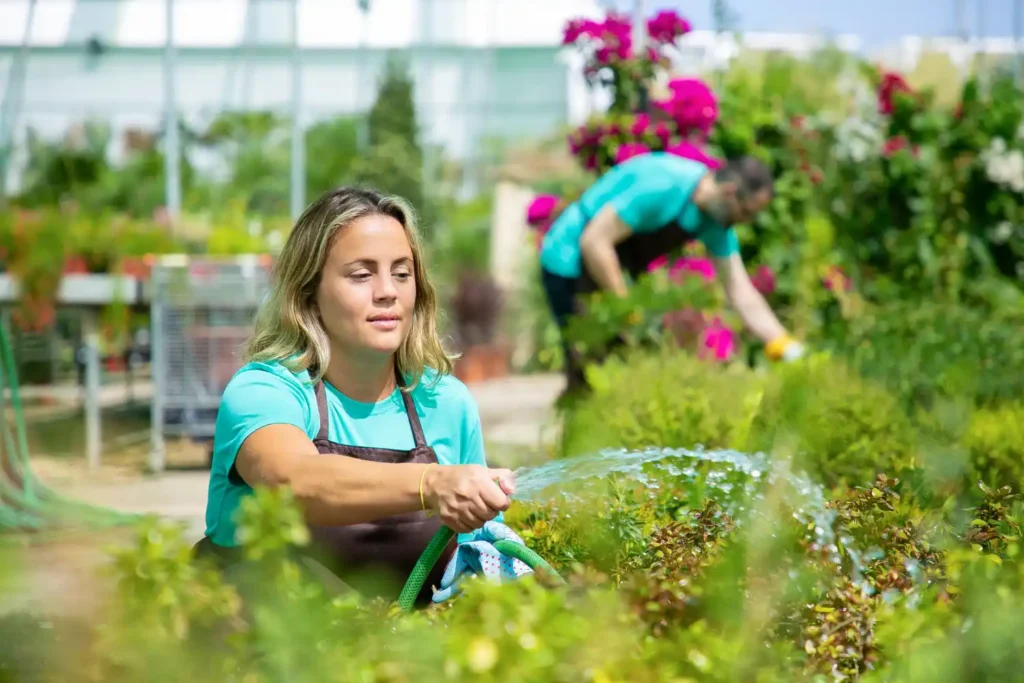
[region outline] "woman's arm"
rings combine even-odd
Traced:
[[[309,523],[317,525],[348,525],[415,511],[421,509],[419,488],[422,476],[424,497],[427,508],[438,511],[443,523],[459,533],[470,533],[509,507],[510,500],[496,480],[511,481],[512,473],[507,470],[471,465],[429,467],[423,464],[394,464],[365,461],[350,457],[321,455],[305,433],[294,425],[276,424],[258,429],[244,441],[236,457],[235,466],[242,479],[251,486],[287,486],[292,489]]]

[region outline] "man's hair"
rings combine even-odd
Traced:
[[[718,182],[732,182],[737,184],[739,194],[749,197],[766,189],[770,194],[773,190],[773,180],[771,171],[765,163],[749,154],[741,157],[727,161],[725,165],[716,171],[715,177]]]

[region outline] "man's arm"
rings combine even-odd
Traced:
[[[763,297],[752,284],[739,254],[735,253],[723,258],[714,258],[715,267],[730,303],[748,329],[766,344],[789,338],[785,330]]]
[[[581,256],[587,270],[601,289],[612,292],[621,297],[626,296],[627,290],[621,266],[616,251],[616,245],[632,235],[631,227],[623,221],[609,202],[597,214],[585,227],[580,239]]]

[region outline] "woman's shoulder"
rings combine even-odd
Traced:
[[[476,409],[475,399],[471,391],[463,382],[453,375],[449,374],[442,374],[431,368],[426,368],[419,382],[413,390],[413,397],[428,404],[435,404],[442,407],[447,411],[454,411],[463,412],[468,410],[475,413]]]
[[[276,388],[298,393],[312,393],[314,388],[310,381],[309,371],[305,370],[296,371],[288,368],[282,361],[249,361],[237,370],[229,381],[225,389],[225,394],[249,391],[255,387]]]

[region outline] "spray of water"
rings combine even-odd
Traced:
[[[666,475],[676,482],[690,482],[704,486],[727,511],[742,517],[748,508],[764,498],[764,491],[774,485],[782,483],[795,498],[788,501],[798,522],[812,526],[816,545],[827,551],[832,561],[838,564],[841,560],[833,532],[834,512],[826,508],[823,488],[803,474],[790,471],[786,461],[774,461],[760,453],[751,455],[732,450],[716,450],[672,448],[649,448],[641,450],[607,449],[585,456],[551,461],[517,470],[515,499],[521,502],[540,503],[556,495],[567,500],[583,500],[575,491],[585,490],[587,485],[614,475],[624,475],[649,489],[657,489]]]

